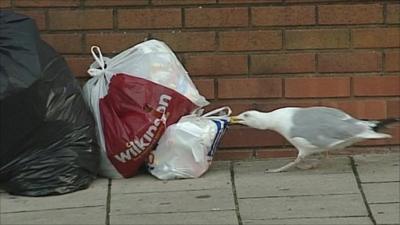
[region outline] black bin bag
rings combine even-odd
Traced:
[[[90,111],[84,101],[79,83],[75,80],[64,59],[40,38],[33,20],[28,17],[11,12],[1,10],[0,15],[0,157],[0,187],[12,194],[31,196],[55,195],[67,193],[87,188],[96,176],[99,163],[99,152],[95,136],[95,124]]]

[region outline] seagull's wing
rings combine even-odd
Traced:
[[[333,148],[337,145],[349,142],[350,145],[356,140],[360,139],[356,136],[367,130],[369,128],[365,124],[358,120],[339,110],[325,107],[310,107],[312,108],[299,109],[293,114],[292,121],[292,126],[290,130],[290,138],[301,138],[305,140],[310,144],[318,148],[327,150]]]
[[[326,107],[321,106],[319,107],[312,107],[300,109],[302,111],[306,113],[304,114],[310,114],[323,115],[329,115],[338,119],[343,119],[341,120],[353,118],[351,116],[340,110],[339,109]]]

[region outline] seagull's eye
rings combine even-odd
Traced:
[[[242,115],[246,118],[250,116],[247,114]]]

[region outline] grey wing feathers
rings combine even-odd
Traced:
[[[352,138],[356,135],[361,133],[367,129],[360,121],[353,118],[340,110],[323,107],[313,107],[309,108],[301,109],[294,114],[292,119],[293,125],[290,132],[290,137],[300,137],[305,139],[313,145],[320,148],[326,148],[339,141],[347,140]]]
[[[330,115],[339,119],[352,118],[351,116],[340,110],[334,108],[324,107],[308,107],[310,108],[305,108],[301,111],[304,111],[306,115],[307,114],[315,114],[322,115],[326,114]]]

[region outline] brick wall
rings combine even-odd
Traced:
[[[266,111],[285,106],[299,106],[322,105],[340,108],[357,117],[367,119],[377,119],[399,116],[400,74],[400,4],[393,1],[291,0],[0,0],[2,8],[8,8],[30,16],[35,19],[44,39],[64,55],[76,76],[84,82],[87,78],[86,69],[92,61],[89,51],[91,45],[100,45],[104,54],[111,55],[149,38],[156,38],[165,41],[178,55],[202,94],[212,102],[210,108],[229,104],[235,113],[252,108]],[[295,152],[284,139],[274,132],[253,130],[243,127],[231,127],[222,142],[218,158],[233,159],[242,158],[292,156]],[[398,126],[389,130],[396,138],[389,140],[369,141],[340,152],[344,154],[357,152],[395,150],[399,142],[400,130]]]

